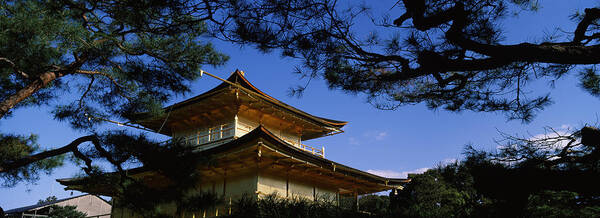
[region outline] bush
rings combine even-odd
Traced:
[[[388,215],[362,211],[359,212],[351,208],[345,207],[338,207],[334,201],[326,200],[319,200],[315,201],[302,198],[285,198],[277,197],[277,195],[269,195],[257,200],[250,196],[246,195],[232,204],[232,214],[226,217],[235,218],[249,217],[260,218],[266,217],[273,218],[328,218],[355,217],[359,218],[382,217],[388,217]]]
[[[56,205],[52,205],[50,209],[48,216],[50,218],[83,218],[87,217],[86,213],[81,212],[76,210],[76,206],[64,206],[64,207]]]

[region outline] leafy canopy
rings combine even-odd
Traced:
[[[468,156],[466,160],[428,170],[424,174],[411,175],[411,182],[396,194],[390,193],[390,212],[397,217],[597,217],[600,212],[597,201],[589,200],[598,198],[598,194],[580,189],[576,191],[574,187],[544,184],[549,178],[541,178],[535,181],[523,174],[516,175],[512,173],[523,168],[499,164],[480,156]],[[530,187],[532,181],[538,185],[534,188]],[[570,179],[576,180],[581,178],[574,177]],[[494,168],[488,167],[495,164]]]
[[[117,120],[124,123],[131,114],[143,111],[161,113],[162,104],[174,95],[188,92],[190,82],[199,77],[199,71],[203,65],[223,65],[228,57],[214,49],[204,37],[207,31],[204,21],[208,19],[191,1],[96,1],[92,0],[74,1],[69,0],[59,1],[14,1],[2,0],[0,4],[0,90],[0,119],[11,115],[12,111],[23,107],[48,105],[54,108],[52,114],[56,120],[69,122],[73,128],[90,133],[97,133],[97,124],[107,120]],[[0,148],[0,173],[5,187],[10,187],[20,181],[35,181],[39,172],[48,172],[62,163],[62,154],[73,152],[76,158],[86,160],[84,151],[96,149],[89,143],[100,138],[94,134],[76,139],[68,145],[44,151],[37,145],[35,136],[30,136],[2,133]],[[80,148],[79,144],[86,144],[88,149]]]
[[[220,66],[228,60],[227,56],[215,50],[206,39],[207,33],[206,20],[211,19],[205,10],[200,10],[198,2],[150,0],[112,1],[78,0],[64,0],[56,1],[34,0],[22,1],[0,0],[0,119],[4,119],[20,108],[49,106],[53,108],[51,115],[57,120],[70,123],[72,127],[87,134],[64,146],[38,145],[34,131],[31,135],[20,135],[9,133],[0,133],[0,177],[3,187],[11,187],[20,182],[36,182],[41,173],[49,173],[55,168],[62,165],[67,154],[80,165],[86,175],[92,177],[102,175],[108,171],[116,171],[118,175],[125,175],[111,184],[119,188],[114,195],[124,197],[152,193],[152,188],[125,174],[125,169],[130,166],[155,167],[163,162],[177,162],[190,154],[187,150],[176,149],[177,143],[173,142],[159,144],[142,135],[136,135],[129,132],[103,132],[96,127],[107,120],[125,123],[132,114],[142,112],[162,113],[162,104],[168,101],[172,96],[188,92],[190,83],[199,77],[200,68],[205,65]],[[183,176],[192,179],[188,171],[162,171],[166,176],[179,179]],[[156,199],[148,199],[147,207],[156,206]],[[204,199],[199,194],[184,198],[193,200]],[[152,159],[142,159],[149,156],[145,151],[155,152]],[[193,187],[177,184],[181,189]],[[187,193],[174,191],[171,195]],[[176,155],[165,155],[169,153],[180,152]]]
[[[379,108],[392,109],[405,105],[424,103],[431,109],[439,108],[451,111],[493,111],[504,112],[509,119],[531,120],[537,112],[551,103],[549,95],[538,91],[533,93],[529,85],[535,81],[555,81],[575,69],[580,70],[581,87],[597,96],[600,85],[596,64],[600,63],[598,24],[600,8],[588,8],[572,16],[574,25],[562,35],[547,35],[541,32],[539,41],[529,41],[525,39],[516,44],[504,44],[506,18],[527,11],[536,11],[543,3],[533,0],[402,0],[384,3],[371,7],[374,3],[355,4],[332,0],[246,1],[234,1],[231,10],[225,2],[225,9],[215,12],[218,23],[210,23],[213,34],[228,41],[254,46],[266,52],[280,51],[283,56],[304,60],[298,72],[303,76],[324,78],[331,88],[344,90],[350,93],[366,93],[369,101]],[[306,86],[300,86],[291,93],[300,93]],[[516,22],[528,22],[521,19]]]

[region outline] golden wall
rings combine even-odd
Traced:
[[[279,127],[267,125],[263,126],[272,133],[281,139],[295,146],[299,146],[301,140],[298,134],[290,132],[282,131]],[[235,135],[236,137],[240,137],[259,126],[260,124],[248,118],[242,116],[238,116],[237,123],[237,127]]]
[[[201,192],[213,192],[218,196],[223,196],[223,203],[217,207],[201,211],[187,212],[181,217],[213,217],[219,214],[221,215],[229,213],[230,203],[234,203],[244,195],[252,198],[275,194],[281,197],[298,198],[309,200],[334,200],[336,195],[336,188],[330,188],[316,181],[311,181],[301,176],[275,175],[271,173],[259,172],[254,171],[244,174],[225,178],[221,177],[210,178],[203,181],[200,185]],[[139,217],[129,210],[115,207],[113,207],[112,217],[121,218]],[[163,207],[168,210],[169,204]]]
[[[311,181],[298,176],[289,175],[276,175],[264,173],[259,173],[257,189],[261,195],[276,194],[281,197],[300,198],[311,200],[319,200],[325,198],[328,200],[335,199],[336,193],[335,188],[330,188],[318,183],[317,181]]]

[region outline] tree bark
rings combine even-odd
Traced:
[[[0,119],[4,117],[8,112],[18,104],[28,97],[29,97],[42,88],[48,85],[52,81],[64,75],[57,72],[50,71],[40,75],[38,78],[23,88],[13,95],[4,100],[0,104]]]
[[[0,163],[0,173],[19,168],[27,165],[37,161],[67,153],[73,151],[73,149],[77,149],[78,146],[85,142],[92,141],[97,137],[94,135],[87,135],[89,136],[84,136],[76,139],[70,143],[62,147],[55,149],[46,151],[33,155],[22,158],[11,162],[5,163]]]
[[[538,44],[524,43],[511,45],[491,44],[487,44],[472,40],[464,36],[463,30],[467,24],[468,14],[462,3],[458,3],[451,8],[425,17],[425,2],[421,0],[412,1],[404,0],[407,12],[395,21],[395,25],[400,26],[410,16],[413,20],[413,25],[417,30],[424,31],[445,23],[452,23],[450,28],[445,34],[448,41],[464,49],[488,56],[484,59],[468,60],[442,60],[446,66],[438,66],[434,71],[448,72],[449,71],[473,71],[491,69],[495,69],[509,64],[515,62],[529,62],[578,65],[583,64],[596,64],[600,63],[600,45],[594,45],[588,46],[578,43],[586,37],[585,33],[591,23],[600,17],[600,9],[594,8],[590,8],[586,9],[586,16],[578,25],[573,42],[555,43],[546,43]],[[420,65],[436,65],[440,61],[430,62],[419,57],[419,61],[426,63]]]

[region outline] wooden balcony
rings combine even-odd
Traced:
[[[227,138],[228,139],[233,139],[237,135],[243,135],[253,130],[247,127],[243,128],[240,126],[235,127],[232,125],[225,124],[215,127],[209,129],[207,133],[190,136],[183,139],[190,145],[200,146],[212,144],[214,143],[221,144],[228,142]],[[312,146],[306,145],[300,142],[289,140],[282,137],[275,135],[284,141],[302,150],[318,157],[325,158],[325,151],[324,147],[318,148]],[[236,134],[235,130],[242,134]]]

